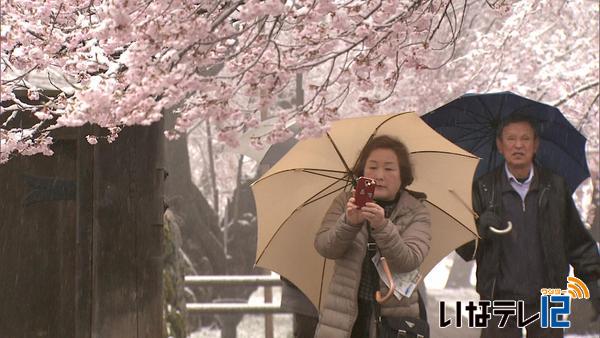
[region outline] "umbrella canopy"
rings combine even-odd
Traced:
[[[571,191],[575,191],[581,182],[590,176],[585,155],[585,146],[586,140],[566,119],[559,109],[536,101],[531,100],[510,92],[483,94],[467,94],[422,116],[424,121],[442,135],[462,148],[482,158],[474,177],[479,177],[502,163],[503,160],[496,147],[496,132],[500,122],[514,112],[519,112],[529,116],[538,122],[540,134],[540,145],[535,158],[536,163],[564,177]]]
[[[429,127],[413,112],[400,114],[349,119],[333,122],[329,132],[321,137],[300,141],[252,186],[257,208],[258,226],[258,236],[256,264],[277,272],[290,280],[303,291],[318,309],[329,284],[333,270],[333,261],[326,260],[314,250],[314,237],[330,204],[340,191],[350,191],[352,179],[350,169],[354,164],[360,151],[371,137],[384,134],[397,137],[408,147],[414,168],[414,182],[407,188],[428,194],[426,204],[432,218],[432,240],[431,249],[420,269],[423,277],[444,257],[455,248],[477,236],[471,209],[471,181],[478,161],[477,157],[463,150],[445,139]]]

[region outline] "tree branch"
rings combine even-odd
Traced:
[[[581,93],[594,87],[598,86],[599,82],[600,81],[595,81],[595,82],[584,85],[576,89],[565,97],[552,104],[553,106],[558,107],[560,106],[575,96]]]

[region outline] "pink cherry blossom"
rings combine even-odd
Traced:
[[[201,2],[193,0],[122,1],[16,0],[3,3],[0,33],[1,61],[0,99],[3,103],[0,118],[0,163],[20,154],[50,153],[53,129],[95,124],[105,131],[95,141],[115,142],[122,127],[152,124],[173,110],[176,115],[174,128],[165,132],[166,138],[175,139],[208,120],[219,143],[235,144],[240,134],[258,127],[262,118],[275,116],[281,119],[272,131],[251,141],[259,147],[290,138],[289,122],[295,119],[302,128],[299,138],[321,135],[333,120],[346,116],[405,110],[425,112],[468,91],[513,90],[530,97],[558,105],[586,135],[593,150],[598,148],[598,90],[598,67],[598,8],[587,0],[562,1],[508,0],[470,6],[448,0],[418,1],[405,0],[357,1],[296,1],[264,0]],[[38,129],[4,123],[15,111],[39,120]],[[296,101],[296,74],[302,74],[304,101]],[[55,75],[34,77],[36,71]]]
[[[92,135],[87,135],[86,138],[87,142],[92,145],[94,145],[98,143],[97,137]]]

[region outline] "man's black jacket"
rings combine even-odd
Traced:
[[[548,288],[565,288],[569,271],[569,264],[574,267],[575,275],[589,285],[594,285],[600,277],[600,257],[596,243],[582,222],[566,184],[563,178],[536,166],[534,174],[539,181],[538,208],[538,223],[544,263],[543,269],[547,272],[546,278],[549,282]],[[474,241],[467,243],[456,250],[459,255],[467,261],[475,258],[477,263],[477,283],[476,288],[482,299],[494,300],[495,283],[498,278],[501,250],[499,241],[495,241],[493,235],[488,238],[481,239],[478,243]],[[490,208],[502,217],[501,180],[506,179],[504,173],[504,164],[478,179],[473,186],[473,208],[479,214]]]

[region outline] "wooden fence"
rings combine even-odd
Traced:
[[[185,276],[185,284],[188,286],[201,286],[205,287],[212,286],[261,286],[265,287],[264,304],[249,304],[243,300],[239,301],[229,300],[221,300],[215,303],[190,303],[186,304],[186,308],[189,314],[215,314],[224,315],[224,325],[236,325],[227,323],[227,315],[242,314],[265,314],[265,338],[273,338],[273,325],[272,314],[277,313],[288,313],[280,305],[272,303],[272,293],[271,288],[274,286],[282,286],[282,281],[278,276],[274,275],[269,276],[261,275],[255,276]],[[232,320],[231,323],[237,323],[237,321]],[[228,327],[229,331],[233,328]]]

